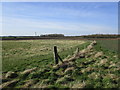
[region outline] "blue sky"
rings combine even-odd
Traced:
[[[116,2],[55,2],[25,2],[5,2],[7,3],[2,3],[2,16],[2,24],[3,28],[2,31],[2,35],[34,35],[35,32],[37,32],[37,35],[45,34],[58,33],[66,35],[71,35],[75,36],[76,35],[95,34],[105,34],[118,33],[118,3]]]

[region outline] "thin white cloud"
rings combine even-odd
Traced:
[[[81,6],[81,9],[73,9],[73,8],[71,9],[70,7],[66,8],[62,7],[52,7],[48,6],[48,7],[40,5],[39,8],[36,6],[30,4],[29,6],[29,4],[25,4],[25,6],[23,3],[22,8],[20,7],[22,6],[18,6],[10,7],[6,5],[5,7],[4,5],[5,10],[3,11],[6,16],[5,12],[6,13],[5,11],[12,12],[12,16],[14,17],[14,16],[18,17],[16,16],[20,17],[18,16],[25,17],[34,17],[32,18],[37,17],[41,18],[39,17],[47,18],[45,17],[59,18],[57,17],[62,18],[72,18],[70,17],[74,18],[72,17],[81,18],[79,17],[83,18],[87,18],[90,17],[88,18],[93,18],[97,17],[98,18],[106,14],[104,13],[102,13],[98,11],[90,11],[85,8],[91,8],[87,6]],[[99,5],[91,4],[92,7],[95,8]],[[32,13],[35,11],[39,11],[40,12]]]
[[[3,22],[3,35],[9,34],[14,35],[16,34],[17,36],[17,34],[22,35],[27,35],[25,34],[29,35],[33,34],[34,31],[42,33],[40,34],[45,33],[55,33],[53,32],[57,33],[55,32],[62,33],[68,35],[69,35],[73,33],[75,35],[80,34],[78,35],[85,34],[91,33],[89,34],[96,33],[112,33],[117,32],[117,27],[116,29],[109,27],[101,25],[96,25],[85,23],[74,23],[68,22],[64,23],[66,22],[49,21],[39,21],[27,19],[12,18],[8,18],[8,17],[4,19]]]

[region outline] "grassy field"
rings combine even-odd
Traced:
[[[106,40],[102,39],[104,40],[97,40],[98,44],[100,44],[100,46],[110,51],[114,52],[118,52],[118,39],[114,40],[115,39],[111,40]]]
[[[16,70],[24,70],[24,69],[29,67],[29,68],[33,66],[43,67],[47,65],[45,64],[52,64],[53,62],[53,47],[54,45],[58,46],[58,51],[61,56],[61,58],[65,58],[66,56],[70,54],[71,55],[75,49],[76,47],[80,47],[81,45],[81,44],[85,43],[84,41],[72,40],[23,40],[19,41],[3,41],[2,44],[2,49],[3,65],[3,71],[7,71],[11,70],[15,71]]]
[[[35,88],[119,88],[120,84],[119,82],[120,78],[119,76],[120,74],[120,62],[118,58],[117,50],[116,46],[119,44],[115,43],[118,41],[101,40],[97,41],[97,45],[95,45],[91,51],[85,54],[85,57],[79,58],[72,62],[70,62],[72,66],[66,67],[61,68],[56,70],[53,66],[54,62],[53,55],[53,47],[54,45],[58,46],[58,52],[61,58],[63,59],[67,57],[69,58],[71,56],[75,53],[76,48],[79,48],[81,52],[82,49],[86,49],[87,47],[91,42],[92,41],[68,40],[20,40],[18,41],[3,41],[2,44],[2,49],[3,73],[3,77],[5,76],[8,71],[13,71],[17,73],[18,75],[19,76],[14,79],[20,79],[18,83],[11,86],[11,87],[22,88],[26,87]],[[33,67],[37,67],[37,70],[32,72],[29,74],[24,74],[24,75],[19,72],[22,72],[28,69],[35,68]],[[14,78],[8,78],[8,81],[13,79]],[[111,48],[110,50],[108,49]]]

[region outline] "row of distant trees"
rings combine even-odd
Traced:
[[[85,35],[81,37],[88,38],[116,38],[120,37],[120,33],[119,35],[117,34],[94,34],[90,35]]]
[[[46,38],[50,38],[59,37],[57,38],[62,37],[64,37],[64,34],[45,34],[47,35],[34,36],[1,36],[0,39],[5,40],[20,40],[33,39],[37,39]]]
[[[40,37],[64,37],[64,34],[47,34],[45,35],[40,35]]]
[[[24,39],[22,40],[27,39],[36,39],[49,38],[67,38],[65,37],[70,38],[120,38],[120,33],[119,35],[115,34],[96,34],[90,35],[76,36],[71,36],[67,37],[69,36],[64,36],[64,34],[44,34],[46,35],[34,36],[6,36],[0,37],[0,39],[5,40],[19,40]]]

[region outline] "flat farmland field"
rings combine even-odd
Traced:
[[[47,40],[10,40],[2,41],[2,81],[3,83],[0,87],[6,88],[12,88],[10,87],[19,88],[119,88],[120,84],[120,76],[119,78],[120,72],[120,62],[118,56],[118,50],[117,48],[118,44],[117,40],[113,41],[107,40],[95,40],[97,41],[89,40],[65,40],[49,39]],[[63,63],[59,61],[60,62],[56,65],[54,61],[53,48],[55,46],[57,46],[59,55],[63,61]]]
[[[100,46],[114,52],[119,52],[118,48],[119,46],[119,41],[120,43],[119,39],[110,39],[106,40],[102,39],[104,40],[97,40],[98,44],[100,44]]]
[[[2,50],[3,66],[3,71],[16,70],[22,70],[28,67],[33,66],[38,66],[43,67],[47,64],[52,64],[54,60],[53,55],[53,47],[56,45],[58,47],[58,51],[62,58],[64,58],[68,55],[73,53],[72,52],[76,49],[74,48],[79,47],[87,41],[70,40],[21,40],[19,41],[3,41],[2,44]]]

